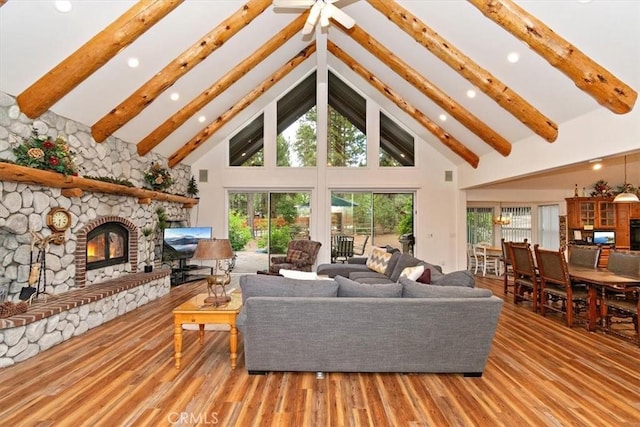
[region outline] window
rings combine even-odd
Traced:
[[[277,166],[284,167],[309,167],[316,166],[316,127],[317,123],[316,94],[317,89],[316,78],[316,73],[314,72],[296,87],[279,100],[277,104]]]
[[[559,248],[560,244],[559,237],[559,209],[558,205],[538,206],[538,240],[542,248],[554,249]]]
[[[391,119],[381,112],[380,115],[380,152],[379,165],[392,167],[415,166],[414,153],[414,140],[413,136],[403,129]]]
[[[348,167],[366,167],[366,100],[332,73],[329,71],[328,96],[328,126],[327,161],[329,166]]]
[[[532,226],[531,209],[530,205],[525,207],[502,207],[502,215],[510,218],[510,224],[502,226],[502,237],[507,241],[524,241],[525,237],[530,243],[532,240]]]
[[[229,148],[229,166],[264,166],[264,115],[262,114],[254,120],[234,136],[230,139]]]
[[[467,243],[472,244],[476,244],[482,242],[486,242],[493,243],[493,209],[491,208],[477,207],[479,208],[469,207],[467,210]]]

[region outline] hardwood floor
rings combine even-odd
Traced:
[[[281,426],[640,426],[640,346],[600,333],[588,333],[581,325],[568,330],[560,317],[551,314],[546,318],[531,312],[527,305],[514,306],[510,297],[506,299],[487,367],[482,378],[465,378],[460,375],[424,374],[353,374],[327,373],[325,379],[317,380],[314,373],[273,373],[263,376],[249,376],[244,368],[243,346],[240,338],[238,368],[231,372],[228,356],[228,332],[206,332],[204,347],[200,347],[195,330],[184,332],[182,370],[175,371],[173,357],[172,308],[197,293],[206,291],[204,282],[175,287],[169,295],[12,367],[0,370],[0,426],[159,426],[166,425]],[[478,286],[492,289],[496,295],[502,296],[502,280],[479,277]]]

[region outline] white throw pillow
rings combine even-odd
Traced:
[[[317,280],[318,276],[316,272],[306,272],[294,270],[286,269],[280,269],[278,273],[287,278],[302,280]]]
[[[422,273],[424,273],[425,267],[424,265],[417,265],[419,266],[409,267],[405,268],[400,274],[400,278],[406,278],[415,281],[419,278],[421,277]]]

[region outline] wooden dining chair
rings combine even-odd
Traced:
[[[517,304],[523,300],[531,301],[533,311],[537,313],[538,307],[540,282],[536,268],[530,243],[523,245],[508,245],[510,252],[510,257],[513,269],[514,279],[514,303]]]
[[[509,287],[513,287],[513,282],[509,283],[509,278],[513,279],[513,271],[512,264],[510,258],[510,251],[508,245],[514,244],[517,245],[526,245],[528,240],[526,237],[523,242],[519,242],[507,241],[502,237],[501,242],[502,254],[500,260],[502,262],[503,266],[504,295],[508,294]]]
[[[638,322],[638,313],[640,310],[640,288],[629,292],[624,293],[612,292],[607,292],[604,301],[606,307],[604,316],[605,322],[605,332],[620,335],[626,335],[617,330],[617,328],[626,328],[632,324],[634,339],[640,345],[640,334]],[[607,269],[616,274],[633,277],[640,277],[640,251],[632,251],[612,250],[609,255]]]
[[[598,266],[602,249],[598,246],[582,246],[570,245],[568,248],[568,264],[573,266],[593,268],[597,268]]]
[[[567,262],[564,253],[563,248],[557,251],[541,249],[537,243],[534,247],[535,256],[540,280],[540,313],[545,317],[547,308],[548,309],[565,314],[567,326],[572,327],[576,317],[581,311],[586,313],[588,305],[588,295],[587,288],[583,285],[573,284],[570,279]]]

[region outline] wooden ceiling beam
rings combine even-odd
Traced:
[[[138,155],[145,155],[155,147],[168,136],[204,107],[250,71],[258,64],[289,40],[303,28],[308,15],[308,11],[301,14],[272,38],[265,43],[257,50],[247,57],[207,89],[178,111],[137,144]]]
[[[185,0],[141,0],[136,3],[126,12],[24,91],[17,96],[17,102],[22,112],[30,118],[38,117],[111,59],[124,48],[133,42],[156,23],[181,4]]]
[[[311,56],[316,50],[316,44],[313,42],[306,47],[261,83],[252,90],[228,110],[207,126],[182,147],[171,155],[168,160],[169,167],[174,167],[190,154],[198,148],[218,130],[230,120],[242,111],[300,64]]]
[[[264,11],[272,2],[268,0],[249,0],[248,2],[171,62],[133,93],[124,101],[92,126],[92,134],[96,142],[102,142],[109,136],[119,129],[142,111],[162,93],[184,75],[204,60],[212,53]]]
[[[537,134],[549,142],[555,141],[558,134],[557,125],[489,72],[481,67],[414,15],[393,0],[367,0],[371,5],[441,60],[487,95],[493,99],[504,109],[510,113]]]
[[[358,74],[366,81],[378,90],[419,123],[439,139],[442,143],[472,166],[473,168],[477,168],[479,161],[479,156],[460,142],[416,108],[407,102],[399,95],[364,67],[357,62],[350,56],[333,42],[328,41],[327,44],[328,51],[342,61],[352,70]]]
[[[468,0],[487,17],[524,42],[553,66],[572,79],[576,86],[593,97],[600,104],[617,114],[623,114],[631,111],[637,98],[637,92],[590,58],[573,45],[558,35],[541,21],[514,3],[510,0]]]
[[[443,109],[459,122],[504,156],[509,156],[512,147],[511,143],[504,138],[450,97],[408,64],[399,58],[391,51],[356,24],[352,29],[346,29],[335,20],[333,23],[390,68]]]

